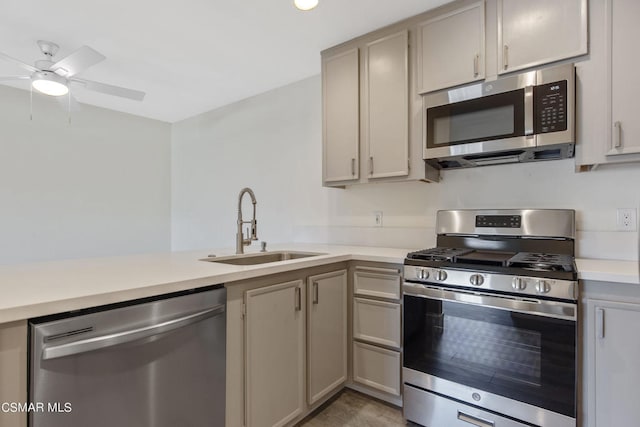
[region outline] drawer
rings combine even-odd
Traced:
[[[353,313],[353,338],[373,343],[400,349],[401,345],[401,305],[396,303],[358,298],[354,298]]]
[[[400,300],[401,296],[401,278],[399,269],[364,267],[356,267],[354,274],[354,291],[355,295],[383,298],[396,300]]]
[[[400,381],[401,363],[400,352],[386,349],[358,342],[353,342],[353,381],[380,391],[396,396],[400,396]]]
[[[449,399],[409,385],[405,384],[403,392],[403,416],[408,420],[429,427],[445,426],[450,427],[468,427],[472,426],[487,427],[526,427],[531,425],[510,419]]]

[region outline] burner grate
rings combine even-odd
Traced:
[[[421,250],[409,253],[407,257],[411,259],[416,259],[434,261],[446,261],[455,262],[456,257],[464,255],[473,252],[473,249],[461,248],[439,247]]]
[[[574,271],[574,264],[572,256],[564,254],[550,254],[540,253],[520,252],[507,261],[507,266],[517,267],[539,271],[566,271],[570,272]]]

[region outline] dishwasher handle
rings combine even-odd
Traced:
[[[214,307],[182,317],[157,324],[143,327],[121,332],[94,337],[72,342],[44,348],[42,354],[42,360],[47,360],[64,357],[72,355],[109,347],[142,339],[188,326],[204,320],[225,313],[225,305],[221,304]]]

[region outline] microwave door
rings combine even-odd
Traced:
[[[427,158],[433,158],[467,155],[531,147],[535,147],[531,118],[531,87],[519,89],[459,102],[426,108],[426,136]]]

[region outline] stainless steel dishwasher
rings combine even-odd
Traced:
[[[161,298],[139,300],[130,304],[119,304],[31,320],[30,325],[30,358],[29,401],[34,403],[34,411],[29,412],[29,426],[34,427],[146,427],[223,427],[225,422],[226,314],[226,290],[221,285],[207,289],[168,295]]]

